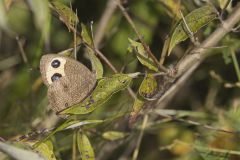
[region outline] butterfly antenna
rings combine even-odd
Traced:
[[[74,56],[76,60],[77,58],[77,22],[78,24],[77,20],[75,23],[74,36]],[[78,16],[77,10],[76,8],[76,20]]]
[[[93,34],[94,36],[93,29],[93,23],[95,22],[91,21],[90,24],[91,37],[92,39],[93,40]],[[94,41],[93,41],[93,45],[95,49]]]

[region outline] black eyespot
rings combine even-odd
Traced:
[[[53,82],[60,79],[62,76],[61,74],[57,73],[55,73],[51,78],[52,82]]]
[[[51,66],[54,68],[58,68],[60,65],[60,61],[58,60],[54,60],[53,62],[52,60]]]
[[[68,103],[65,103],[65,107],[67,108],[68,107]]]

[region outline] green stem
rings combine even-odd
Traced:
[[[72,160],[77,160],[77,154],[76,156],[77,152],[77,144],[76,146],[77,138],[77,132],[75,129],[73,135],[72,149]]]
[[[239,82],[240,80],[240,70],[239,66],[235,53],[233,49],[231,48],[230,50],[233,61],[234,66],[237,76]]]

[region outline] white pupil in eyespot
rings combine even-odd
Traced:
[[[57,73],[55,73],[51,78],[52,82],[53,82],[60,79],[62,76],[61,74]]]
[[[60,65],[60,61],[58,60],[54,60],[53,62],[52,60],[51,66],[54,68],[58,68]]]

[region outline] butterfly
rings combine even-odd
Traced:
[[[96,78],[96,74],[92,72],[85,66],[83,64],[72,58],[61,55],[55,54],[47,54],[43,55],[40,61],[40,70],[43,82],[48,88],[48,98],[51,108],[57,113],[75,104],[79,103],[89,96],[92,91],[96,85],[97,80]]]

